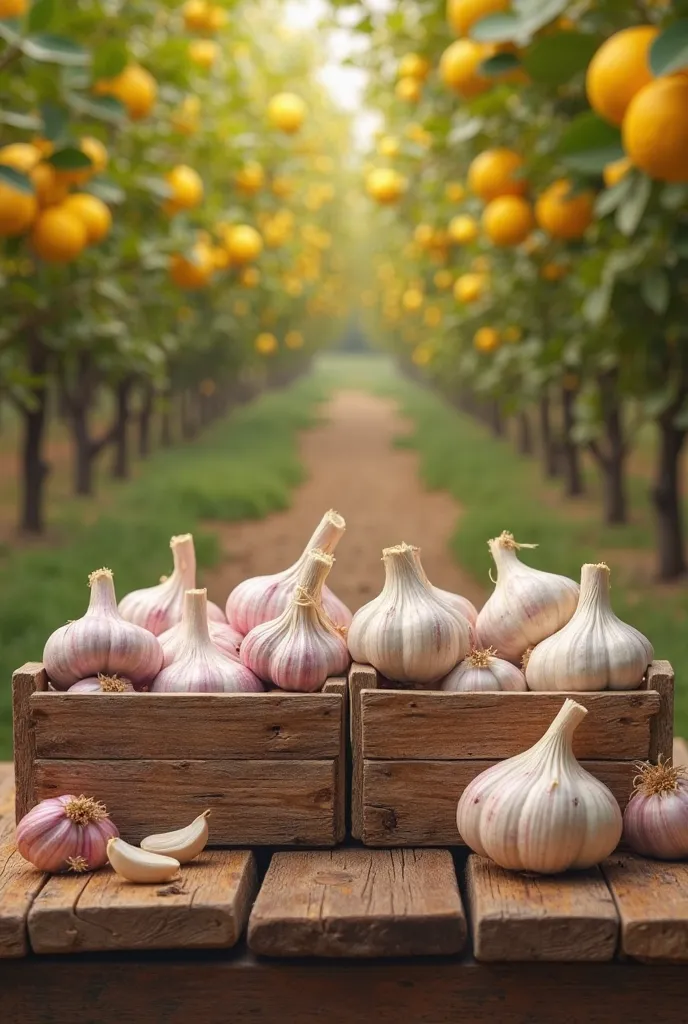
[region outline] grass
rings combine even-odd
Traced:
[[[16,551],[4,559],[0,568],[0,678],[6,681],[0,689],[0,760],[9,758],[11,751],[10,677],[13,670],[26,661],[40,660],[46,638],[61,624],[84,613],[88,596],[86,581],[89,572],[105,563],[113,570],[119,596],[137,587],[151,585],[170,569],[169,538],[176,533],[194,532],[200,565],[212,565],[220,555],[213,536],[197,528],[205,520],[233,521],[258,518],[288,506],[292,489],[302,481],[303,471],[297,456],[297,432],[315,421],[317,404],[324,395],[322,381],[312,377],[283,392],[268,394],[215,426],[192,445],[158,453],[148,462],[144,475],[116,491],[95,522],[87,525],[74,504],[64,508],[58,527],[65,542],[53,547]]]

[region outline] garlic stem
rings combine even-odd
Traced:
[[[119,617],[113,577],[113,572],[109,569],[104,567],[89,574],[88,583],[91,590],[88,608],[84,616],[105,615],[111,615],[115,617]]]

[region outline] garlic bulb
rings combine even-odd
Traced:
[[[118,838],[112,838],[107,845],[107,858],[116,874],[128,881],[134,883],[143,884],[160,883],[172,880],[180,876],[180,862],[175,858],[147,851],[131,845]]]
[[[155,586],[130,592],[120,601],[119,611],[123,618],[150,631],[157,636],[181,622],[183,611],[185,591],[196,588],[196,557],[192,534],[171,537],[170,546],[172,551],[174,567],[172,574]],[[221,609],[212,602],[208,602],[208,619],[224,623],[226,619]]]
[[[88,609],[84,616],[57,629],[49,638],[44,649],[43,660],[48,677],[55,688],[66,689],[75,683],[99,674],[124,676],[136,686],[148,683],[158,674],[162,665],[163,654],[158,640],[148,631],[123,619],[118,612],[112,573],[104,567],[90,574],[89,581],[91,592]]]
[[[658,765],[647,763],[639,765],[639,774],[634,781],[634,792],[624,812],[623,827],[624,839],[633,850],[641,855],[670,860],[684,859],[688,857],[688,778],[684,768],[672,766],[670,761],[664,761],[660,758]]]
[[[222,653],[233,660],[239,661],[239,649],[243,638],[241,634],[227,623],[208,620],[209,636],[214,646]],[[163,667],[168,667],[178,656],[179,652],[185,641],[185,627],[183,621],[158,637],[164,654]]]
[[[141,849],[176,859],[180,864],[189,862],[199,855],[206,846],[209,834],[208,819],[212,811],[206,810],[184,828],[169,832],[148,836],[141,841]]]
[[[278,618],[291,602],[310,551],[316,549],[331,555],[344,533],[346,525],[344,518],[331,509],[323,517],[299,559],[289,568],[279,573],[251,578],[242,582],[230,594],[225,608],[228,622],[244,636],[256,626]],[[327,587],[323,587],[322,602],[324,611],[336,626],[348,626],[352,618],[351,612]]]
[[[135,692],[134,688],[130,681],[116,676],[109,676],[101,674],[96,677],[92,677],[78,681],[68,688],[68,693],[110,693]]]
[[[447,675],[439,687],[445,691],[467,692],[472,691],[527,691],[526,681],[522,672],[510,662],[496,657],[494,649],[475,649]]]
[[[240,650],[241,661],[259,677],[283,689],[310,692],[320,689],[328,677],[345,673],[350,661],[346,643],[341,631],[336,628],[323,610],[322,595],[325,580],[334,562],[333,556],[322,551],[315,549],[308,552],[292,600],[279,617],[269,622],[258,625],[245,637]]]
[[[17,849],[23,858],[40,870],[56,873],[68,871],[81,872],[94,870],[104,865],[107,859],[106,849],[109,840],[120,835],[117,829],[109,818],[104,805],[87,796],[65,795],[44,800],[32,808],[17,825],[16,836]]]
[[[474,605],[466,598],[462,596],[439,588],[432,585],[429,580],[420,560],[420,549],[415,547],[414,552],[419,569],[431,587],[436,596],[455,609],[467,620],[473,630],[476,625],[478,612]]]
[[[568,698],[543,737],[531,748],[484,771],[467,786],[458,802],[457,825],[464,842],[479,855],[489,857],[504,869],[549,874],[596,865],[612,852],[620,840],[622,829],[621,811],[612,793],[598,780],[581,767],[572,752],[573,733],[587,713],[586,709]]]
[[[609,568],[604,563],[583,565],[581,573],[581,589],[577,608],[571,620],[560,630],[537,645],[529,657],[525,673],[529,689],[569,691],[625,690],[638,688],[653,657],[653,647],[639,631],[618,619],[612,611],[609,595]]]
[[[210,638],[207,611],[207,593],[205,589],[197,590],[193,589],[186,592],[183,615],[184,641],[177,651],[175,659],[157,675],[151,687],[151,692],[205,693],[220,692],[262,692],[264,688],[256,676],[237,660],[229,658],[214,645]]]
[[[403,543],[384,550],[385,584],[379,596],[356,612],[348,632],[349,650],[354,660],[370,664],[388,679],[403,682],[430,684],[439,681],[468,653],[470,646],[470,629],[466,618],[436,594],[422,569],[418,549]]]
[[[495,647],[498,656],[518,665],[527,648],[535,645],[563,627],[574,613],[579,591],[578,584],[566,577],[535,569],[520,562],[517,552],[520,548],[537,546],[517,543],[511,533],[504,531],[498,538],[490,540],[488,544],[497,569],[497,579],[494,591],[478,615],[477,622],[478,639],[481,645]]]

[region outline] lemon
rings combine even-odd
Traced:
[[[261,332],[256,338],[254,343],[255,351],[262,355],[272,355],[278,350],[278,341],[274,334],[267,332]]]
[[[136,121],[146,118],[152,110],[157,100],[157,83],[154,77],[146,70],[138,64],[130,64],[115,78],[98,81],[95,86],[95,92],[100,95],[110,95],[118,99],[126,108],[130,119]]]
[[[497,349],[500,345],[501,341],[499,332],[495,329],[491,327],[481,327],[475,334],[473,340],[474,347],[479,351],[484,352],[491,352]]]
[[[472,98],[487,90],[491,84],[489,79],[482,77],[479,72],[480,65],[493,53],[493,48],[469,39],[462,39],[454,42],[443,52],[440,61],[440,76],[444,84],[466,98]]]
[[[187,0],[182,9],[182,14],[185,26],[188,31],[203,31],[207,29],[210,13],[210,4],[205,0]]]
[[[87,245],[97,244],[104,240],[110,232],[112,225],[112,217],[109,209],[105,203],[95,196],[84,193],[76,193],[69,196],[63,204],[63,208],[74,214],[84,225],[87,235]]]
[[[454,243],[464,245],[469,244],[476,240],[479,234],[479,228],[476,220],[472,216],[466,215],[459,215],[451,219],[448,228],[449,239]]]
[[[57,205],[65,200],[69,191],[69,184],[60,178],[54,167],[46,163],[39,163],[30,174],[36,193],[39,205],[44,206]]]
[[[189,290],[198,290],[207,286],[212,278],[214,267],[214,260],[212,250],[206,244],[198,243],[194,246],[191,260],[180,254],[175,254],[171,257],[169,270],[172,281],[179,287]]]
[[[472,27],[476,22],[489,15],[507,10],[511,5],[510,0],[447,0],[447,21],[454,32],[460,36],[467,35]]]
[[[307,115],[307,106],[301,97],[293,93],[283,92],[272,97],[267,107],[267,117],[271,125],[287,134],[293,134],[299,131],[303,124]]]
[[[407,53],[402,57],[398,67],[398,78],[411,78],[423,81],[427,78],[431,68],[430,62],[425,58],[415,53]]]
[[[397,83],[395,89],[395,94],[397,98],[405,102],[415,103],[420,100],[422,93],[422,84],[418,79],[410,77],[403,77]]]
[[[594,195],[588,191],[571,194],[571,183],[565,179],[560,179],[552,184],[537,200],[535,211],[537,222],[542,229],[555,238],[570,240],[582,237],[593,219]]]
[[[259,257],[263,249],[263,239],[257,230],[250,225],[241,224],[231,226],[226,235],[225,242],[227,250],[233,263],[241,265],[253,262]]]
[[[16,143],[5,146],[0,150],[0,163],[23,173],[28,174],[42,160],[42,154],[40,149],[35,145],[28,143]]]
[[[168,172],[165,179],[171,190],[170,202],[176,210],[188,210],[199,206],[203,199],[204,193],[204,186],[200,175],[192,168],[186,165],[178,165]]]
[[[375,168],[368,173],[366,180],[366,190],[371,197],[383,204],[390,204],[396,202],[403,194],[406,188],[406,180],[395,170],[391,168]]]
[[[67,207],[66,203],[48,208],[39,213],[32,230],[32,246],[38,257],[49,263],[70,263],[82,253],[88,242],[87,229],[81,217]]]
[[[586,91],[591,106],[598,115],[613,124],[620,125],[632,99],[643,87],[653,80],[649,64],[649,49],[659,32],[657,26],[645,25],[626,28],[616,33],[606,40],[595,53],[588,67],[586,75]]]
[[[462,183],[456,182],[450,182],[445,185],[445,196],[450,202],[457,203],[462,201],[466,195],[466,191]]]
[[[492,200],[485,208],[482,219],[482,225],[487,235],[494,244],[500,246],[517,246],[527,238],[534,226],[534,219],[531,206],[525,199],[519,196],[507,195]]]
[[[624,148],[632,164],[656,180],[673,183],[688,183],[688,76],[678,75],[658,79],[645,86],[635,95],[627,109],[622,128]]]
[[[519,154],[506,148],[497,148],[484,151],[474,158],[469,167],[468,174],[468,185],[472,192],[487,202],[505,195],[523,196],[527,189],[527,182],[516,173],[523,167],[523,161]]]
[[[0,181],[0,237],[12,237],[23,234],[33,223],[38,211],[38,203],[35,195],[23,192],[13,187],[4,181]]]
[[[461,276],[455,281],[454,288],[454,296],[456,300],[462,303],[471,303],[482,297],[486,289],[487,283],[487,279],[485,275],[477,273],[469,273]]]
[[[402,294],[402,305],[405,310],[409,312],[416,312],[423,306],[424,298],[422,291],[417,288],[409,288]]]
[[[192,62],[205,70],[209,70],[216,62],[220,54],[220,48],[216,42],[212,40],[202,39],[192,41],[189,45],[188,50],[189,57]]]
[[[603,172],[603,179],[606,186],[610,188],[617,184],[632,168],[632,162],[626,156],[610,163],[605,166]]]

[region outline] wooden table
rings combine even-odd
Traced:
[[[582,953],[590,962],[477,962],[471,953],[441,953],[462,946],[466,925],[457,891],[446,882],[453,865],[446,851],[376,851],[345,849],[333,852],[329,868],[306,852],[274,856],[253,911],[248,939],[256,949],[317,947],[320,956],[270,958],[249,952],[244,940],[232,949],[28,955],[0,961],[0,1020],[5,1024],[130,1024],[141,1021],[169,1024],[320,1024],[473,1024],[578,1024],[636,1024],[684,1024],[688,1017],[688,964],[611,959],[618,943],[639,941],[630,918],[619,921],[610,894],[597,875],[582,880],[580,899],[573,900],[579,923],[561,925],[557,891],[535,881],[514,884],[489,873],[493,870],[477,857],[461,875],[463,902],[472,909],[472,947],[479,956],[525,955],[539,957],[544,949],[565,957],[570,934],[580,943],[579,927],[588,938]],[[355,868],[361,858],[370,858],[378,873],[392,872],[406,922],[423,919],[417,927],[399,927],[398,906],[385,907],[375,895],[375,877],[359,882]],[[364,908],[353,927],[365,959],[334,958],[352,936],[336,917],[353,898]],[[308,872],[316,869],[321,895],[316,930],[298,909],[307,892]],[[607,867],[609,888],[623,896],[623,871],[639,869],[622,857]],[[417,943],[437,951],[434,956],[371,957],[394,941],[403,952],[413,952]],[[506,904],[515,915],[516,932],[505,945],[502,930],[493,926]],[[7,814],[10,779],[0,765],[0,814]],[[667,946],[669,956],[688,948],[682,928],[688,928],[688,914],[678,923],[681,945]],[[535,912],[539,901],[546,911],[540,920]],[[593,907],[585,901],[601,887]],[[74,932],[83,927],[75,910]],[[8,866],[0,860],[0,882]]]

